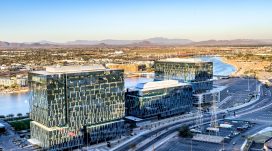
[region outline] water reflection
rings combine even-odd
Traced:
[[[29,93],[20,93],[16,94],[0,94],[0,115],[14,114],[15,116],[17,113],[21,113],[24,114],[28,112],[29,112],[29,101],[28,103],[29,97]]]

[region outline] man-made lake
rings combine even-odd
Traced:
[[[15,114],[20,113],[24,114],[28,112],[29,112],[29,101],[28,103],[29,97],[30,99],[29,93],[21,93],[19,94],[0,94],[0,115]],[[204,60],[205,61],[213,61],[214,65],[214,75],[229,75],[235,71],[235,68],[231,65],[223,63],[219,57],[201,57],[200,59]],[[126,88],[130,88],[134,87],[137,83],[153,81],[153,80],[152,76],[148,77],[136,77],[126,78],[125,81],[125,86]]]
[[[204,61],[212,61],[213,63],[213,74],[216,75],[227,76],[231,74],[236,71],[236,68],[233,66],[229,64],[227,64],[223,62],[222,61],[220,57],[201,57],[200,59]]]

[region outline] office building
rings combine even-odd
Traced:
[[[156,61],[155,61],[154,65],[155,75],[155,80],[177,80],[181,82],[191,83],[193,90],[194,93],[201,93],[212,89],[213,85],[212,79],[213,75],[213,64],[212,62],[208,62],[202,61],[198,59],[191,59],[171,58],[167,58],[169,59],[164,59]]]
[[[146,118],[153,117],[157,116],[158,118],[163,117],[167,117],[183,113],[190,111],[192,104],[192,89],[191,85],[184,83],[180,83],[175,80],[167,80],[165,81],[157,81],[144,83],[140,83],[133,89],[128,90],[125,95],[126,101],[126,109],[127,115],[142,118]]]
[[[32,97],[30,103],[30,117],[33,121],[31,123],[31,137],[30,142],[38,145],[45,149],[52,150],[61,150],[82,145],[85,143],[93,143],[113,138],[120,137],[124,132],[124,124],[123,117],[125,116],[124,87],[123,70],[116,70],[106,69],[100,65],[94,65],[92,66],[55,66],[47,67],[45,71],[34,71],[29,73],[29,80],[31,93]]]

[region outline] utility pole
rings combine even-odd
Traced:
[[[192,151],[192,137],[191,139],[191,151]]]
[[[249,75],[248,77],[248,87],[247,91],[251,91],[249,89]]]

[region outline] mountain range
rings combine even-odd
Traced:
[[[187,39],[171,39],[160,37],[155,37],[157,38],[152,38],[141,40],[116,40],[112,39],[100,40],[80,40],[70,41],[63,43],[59,43],[43,40],[44,41],[35,42],[31,42],[19,43],[0,41],[0,47],[5,48],[11,48],[16,47],[14,48],[23,47],[60,47],[81,46],[134,46],[244,46],[265,45],[272,45],[272,39],[246,39],[224,40],[216,40],[198,41],[198,42]]]

